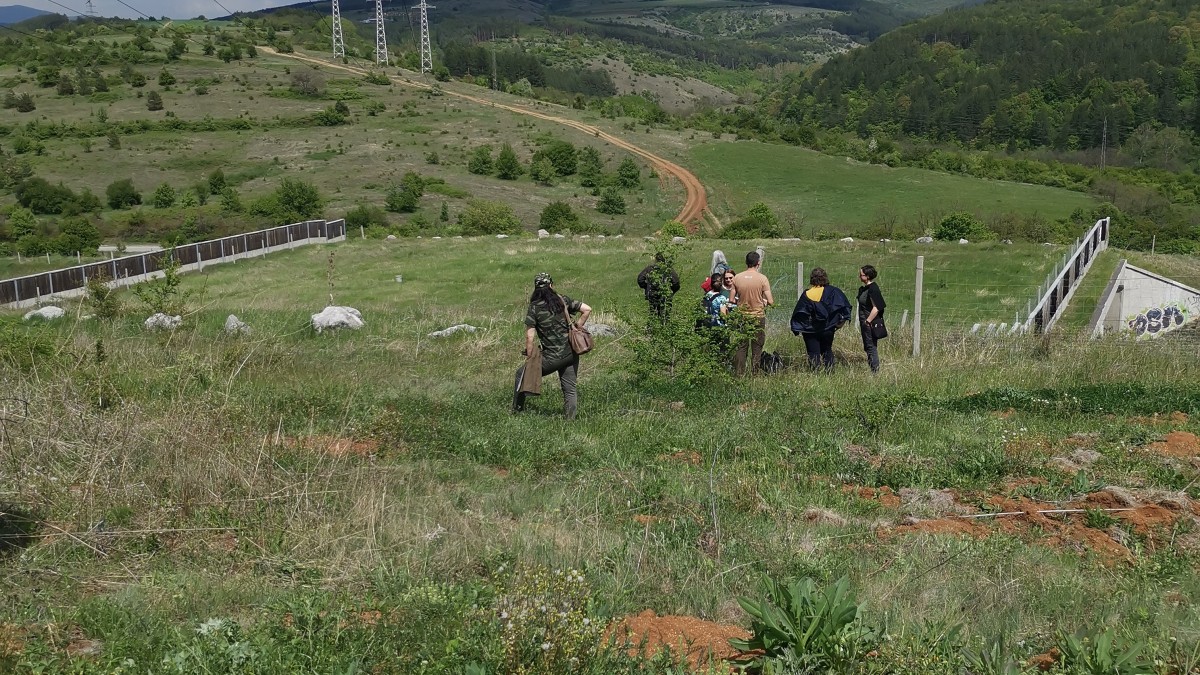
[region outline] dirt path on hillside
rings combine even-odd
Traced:
[[[694,231],[702,225],[707,208],[706,194],[703,186],[697,177],[686,169],[625,140],[612,135],[594,126],[573,120],[515,105],[501,103],[444,88],[445,95],[452,96],[485,106],[495,107],[515,113],[548,121],[578,130],[602,139],[647,161],[660,176],[671,176],[682,184],[686,192],[685,204],[675,219],[688,226],[689,231]],[[369,71],[364,68],[341,64],[314,57],[298,54],[282,54],[269,47],[259,47],[263,50],[275,55],[365,76]],[[421,89],[431,89],[430,85],[388,75],[389,79],[398,84]]]

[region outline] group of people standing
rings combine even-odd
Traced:
[[[556,292],[551,276],[544,272],[536,275],[525,318],[525,362],[516,372],[513,412],[523,410],[527,395],[540,393],[541,377],[555,372],[559,374],[566,419],[574,419],[578,406],[577,379],[579,360],[568,339],[572,326],[583,328],[591,313],[591,306]],[[761,361],[766,335],[766,310],[775,304],[768,278],[761,273],[762,253],[754,250],[745,255],[746,270],[736,274],[721,251],[714,251],[711,272],[701,286],[709,326],[724,326],[731,312],[739,312],[748,317],[754,327],[748,339],[738,340],[732,355],[734,373],[739,377],[752,372]],[[817,267],[810,272],[808,289],[802,293],[793,310],[790,323],[792,333],[803,338],[810,368],[831,371],[834,367],[832,346],[836,332],[851,321],[852,308],[843,290],[831,284],[825,269]],[[866,264],[859,269],[858,322],[864,350],[872,373],[880,368],[877,341],[887,335],[884,320],[886,304],[876,281],[877,270]],[[672,297],[681,289],[677,272],[665,268],[666,262],[661,255],[638,275],[638,284],[644,291],[651,310],[664,322],[668,319]]]
[[[775,305],[768,278],[761,273],[762,254],[756,250],[746,254],[746,271],[735,274],[722,251],[714,251],[711,274],[701,286],[705,293],[703,302],[712,326],[722,326],[730,310],[743,311],[758,324],[749,340],[740,341],[733,358],[734,371],[739,377],[747,372],[747,357],[749,351],[751,372],[761,362],[766,330],[765,308]],[[851,305],[844,292],[831,284],[825,269],[818,267],[813,269],[809,277],[809,288],[801,294],[793,310],[790,325],[793,334],[803,337],[810,368],[831,371],[834,366],[832,347],[835,333],[848,323],[851,317]],[[877,272],[873,266],[865,265],[859,269],[859,278],[863,285],[858,289],[858,321],[864,349],[872,372],[879,372],[877,341],[887,335],[883,317],[886,303],[876,282]]]

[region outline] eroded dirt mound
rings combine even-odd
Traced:
[[[1125,544],[1130,531],[1142,538],[1151,551],[1167,536],[1172,526],[1181,518],[1189,517],[1190,506],[1187,499],[1173,495],[1139,498],[1126,490],[1116,487],[1088,494],[1083,498],[1067,504],[1054,504],[1035,500],[1022,496],[988,495],[968,500],[978,511],[972,514],[926,519],[907,517],[900,525],[879,531],[882,537],[897,534],[947,534],[975,537],[986,537],[993,533],[1003,533],[1061,548],[1082,552],[1090,551],[1111,562],[1131,559],[1132,554]],[[1105,514],[1102,518],[1089,517],[1089,512]]]
[[[376,454],[380,447],[379,441],[345,438],[329,435],[317,434],[297,437],[272,435],[267,438],[268,443],[284,447],[303,449],[326,454],[335,457],[355,456],[366,457]]]
[[[1193,433],[1182,431],[1171,431],[1163,440],[1152,443],[1146,449],[1153,453],[1164,456],[1191,460],[1200,455],[1200,439]]]
[[[885,507],[890,508],[898,508],[901,504],[900,496],[895,493],[890,487],[884,486],[877,488],[847,485],[843,487],[843,491],[855,493],[858,497],[868,500],[877,501]]]
[[[673,615],[659,616],[652,610],[646,610],[638,614],[626,617],[613,623],[605,632],[605,639],[611,639],[628,649],[630,655],[652,657],[667,649],[681,662],[685,661],[692,670],[700,670],[711,663],[725,661],[738,657],[740,653],[729,645],[729,640],[735,638],[746,639],[751,635],[742,627],[715,623],[694,617]]]

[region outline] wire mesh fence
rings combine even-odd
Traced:
[[[168,256],[172,256],[186,269],[190,267],[201,269],[207,264],[216,264],[302,243],[339,240],[346,235],[345,220],[316,220],[299,222],[268,229],[179,246],[172,249],[132,255],[19,277],[0,281],[0,306],[18,306],[39,302],[41,298],[78,290],[86,286],[89,279],[104,278],[121,283],[132,283],[161,270]]]

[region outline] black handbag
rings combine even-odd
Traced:
[[[880,340],[886,338],[889,334],[881,316],[869,324],[869,329],[871,334],[875,340]]]

